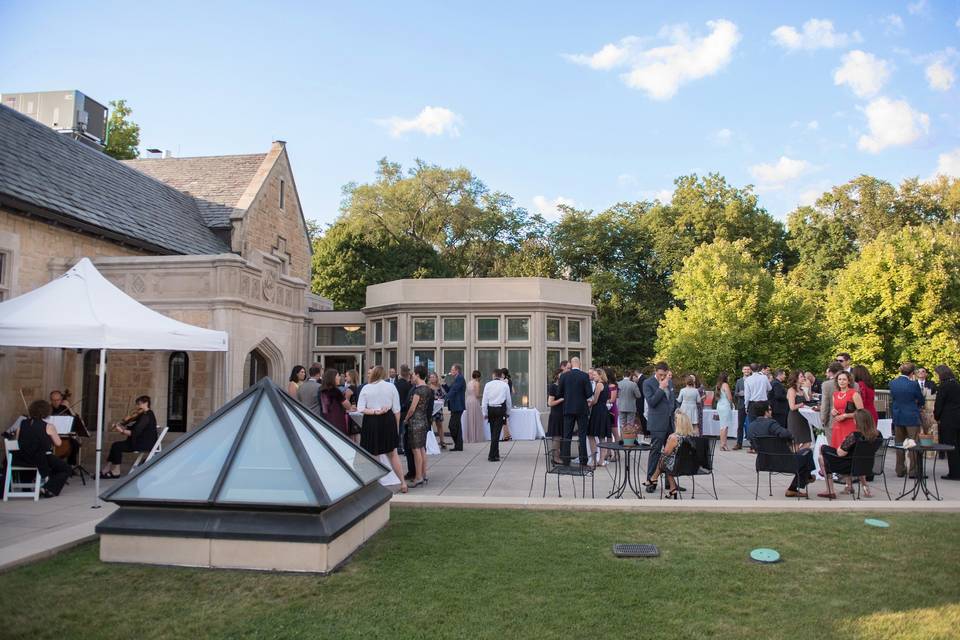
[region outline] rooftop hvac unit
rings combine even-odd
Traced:
[[[2,104],[28,116],[62,133],[70,135],[76,139],[100,148],[103,144],[106,136],[107,108],[103,105],[78,91],[64,91],[21,93],[5,93],[0,96]]]

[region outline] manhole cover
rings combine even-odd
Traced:
[[[780,555],[776,550],[764,548],[759,548],[751,551],[750,556],[752,560],[761,563],[775,563],[780,561]]]
[[[870,526],[881,528],[887,528],[890,526],[889,523],[883,520],[869,518],[864,520],[864,523]]]
[[[659,550],[655,545],[649,544],[614,544],[613,549],[614,555],[618,557],[655,557],[659,556]]]

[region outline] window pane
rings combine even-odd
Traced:
[[[388,351],[388,369],[397,369],[397,352],[394,348]]]
[[[435,341],[435,319],[414,319],[414,341]]]
[[[568,341],[573,343],[577,343],[581,342],[580,320],[567,320],[568,332]]]
[[[462,318],[445,318],[443,321],[443,340],[448,341],[464,341],[465,337],[465,320]]]
[[[211,492],[254,396],[251,395],[194,436],[189,442],[164,454],[148,471],[121,489],[114,497],[118,499],[148,499],[207,500]]]
[[[576,350],[570,349],[572,350],[568,350],[568,359],[578,358],[582,358],[581,352],[580,350]]]
[[[465,350],[443,350],[443,375],[449,372],[453,364],[459,364],[464,368]]]
[[[552,382],[554,372],[559,369],[562,358],[560,350],[547,350],[547,376],[546,380],[548,385]]]
[[[326,421],[321,421],[311,414],[297,407],[297,411],[308,424],[360,478],[365,484],[384,476],[384,471],[365,455],[362,450],[352,446],[343,440]],[[324,475],[320,473],[321,480],[325,481]]]
[[[374,366],[383,366],[383,350],[377,350],[373,352],[374,362]]]
[[[496,369],[500,368],[499,359],[500,353],[499,349],[479,349],[477,352],[477,362],[476,367],[481,373],[481,384],[485,384],[486,381],[490,379],[492,372]]]
[[[360,488],[360,484],[338,461],[331,452],[324,447],[319,440],[318,434],[303,423],[303,419],[289,406],[285,405],[287,414],[293,424],[304,449],[317,472],[324,488],[331,500],[336,500],[351,492]]]
[[[434,350],[415,350],[414,352],[413,365],[416,366],[421,364],[425,365],[430,372],[436,371],[436,364],[434,358]]]
[[[316,346],[364,346],[366,342],[365,328],[358,326],[318,326],[316,329]]]
[[[524,341],[529,340],[529,318],[510,318],[507,320],[508,336],[508,340],[517,341]]]
[[[559,342],[561,339],[561,331],[560,327],[561,323],[560,319],[554,318],[548,318],[546,324],[546,340],[550,342]]]
[[[266,398],[261,398],[244,436],[218,496],[217,501],[288,504],[317,504],[317,500],[289,441],[278,423],[279,419]]]
[[[483,341],[499,341],[499,318],[479,318],[477,321],[477,339]]]
[[[375,343],[382,343],[383,339],[383,325],[381,321],[376,321],[373,323],[374,333],[374,339]]]
[[[388,322],[388,340],[391,342],[397,342],[397,319],[390,319]]]
[[[530,381],[529,370],[529,350],[523,350],[507,349],[507,365],[513,385],[512,401],[514,406],[529,406],[529,385]]]

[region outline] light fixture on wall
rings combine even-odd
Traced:
[[[344,326],[343,329],[348,332],[355,332],[360,330],[362,328],[358,325],[347,325],[349,326]]]

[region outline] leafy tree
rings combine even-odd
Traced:
[[[126,101],[121,99],[108,103],[112,110],[109,116],[104,152],[118,160],[125,160],[137,158],[139,154],[138,146],[140,142],[140,126],[129,119],[134,110],[127,106]]]
[[[367,286],[397,279],[411,278],[445,277],[449,275],[436,252],[431,246],[408,237],[393,237],[381,232],[369,234],[336,223],[314,242],[312,291],[331,299],[336,309],[361,309],[365,303],[365,292]]]
[[[897,231],[885,231],[862,249],[859,257],[840,273],[828,296],[825,314],[828,328],[838,348],[848,350],[856,361],[862,363],[876,376],[889,378],[894,376],[900,362],[910,360],[932,366],[943,363],[955,366],[960,364],[960,233],[955,222],[939,226],[908,227]]]

